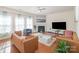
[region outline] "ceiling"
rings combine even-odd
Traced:
[[[9,8],[15,9],[21,11],[27,12],[35,14],[39,14],[37,15],[42,14],[46,14],[59,12],[69,10],[74,9],[74,7],[72,6],[6,6]]]

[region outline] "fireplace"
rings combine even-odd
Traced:
[[[38,26],[38,32],[45,32],[45,26]]]

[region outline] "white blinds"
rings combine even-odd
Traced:
[[[11,16],[9,15],[5,12],[0,12],[0,33],[10,33],[11,31]]]
[[[26,20],[26,28],[31,29],[33,29],[33,18],[30,16],[28,16]]]
[[[24,17],[20,15],[17,15],[15,19],[15,30],[17,31],[25,29],[24,28]]]
[[[26,16],[26,18],[25,19],[23,15],[17,15],[14,19],[12,19],[12,15],[8,14],[7,12],[2,12],[2,11],[0,11],[0,33],[10,33],[14,29],[15,31],[20,31],[20,30],[23,30],[24,28],[29,28],[29,29],[32,29],[33,28],[33,19],[32,16]],[[14,21],[14,20],[16,20]],[[12,23],[13,22],[13,23]],[[14,26],[13,25],[14,25]],[[26,25],[26,26],[25,26]],[[13,28],[14,27],[14,28]]]

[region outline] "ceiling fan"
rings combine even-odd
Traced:
[[[39,12],[41,12],[47,9],[43,7],[37,7]]]

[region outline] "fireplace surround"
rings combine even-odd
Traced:
[[[38,32],[45,32],[45,26],[38,26]]]

